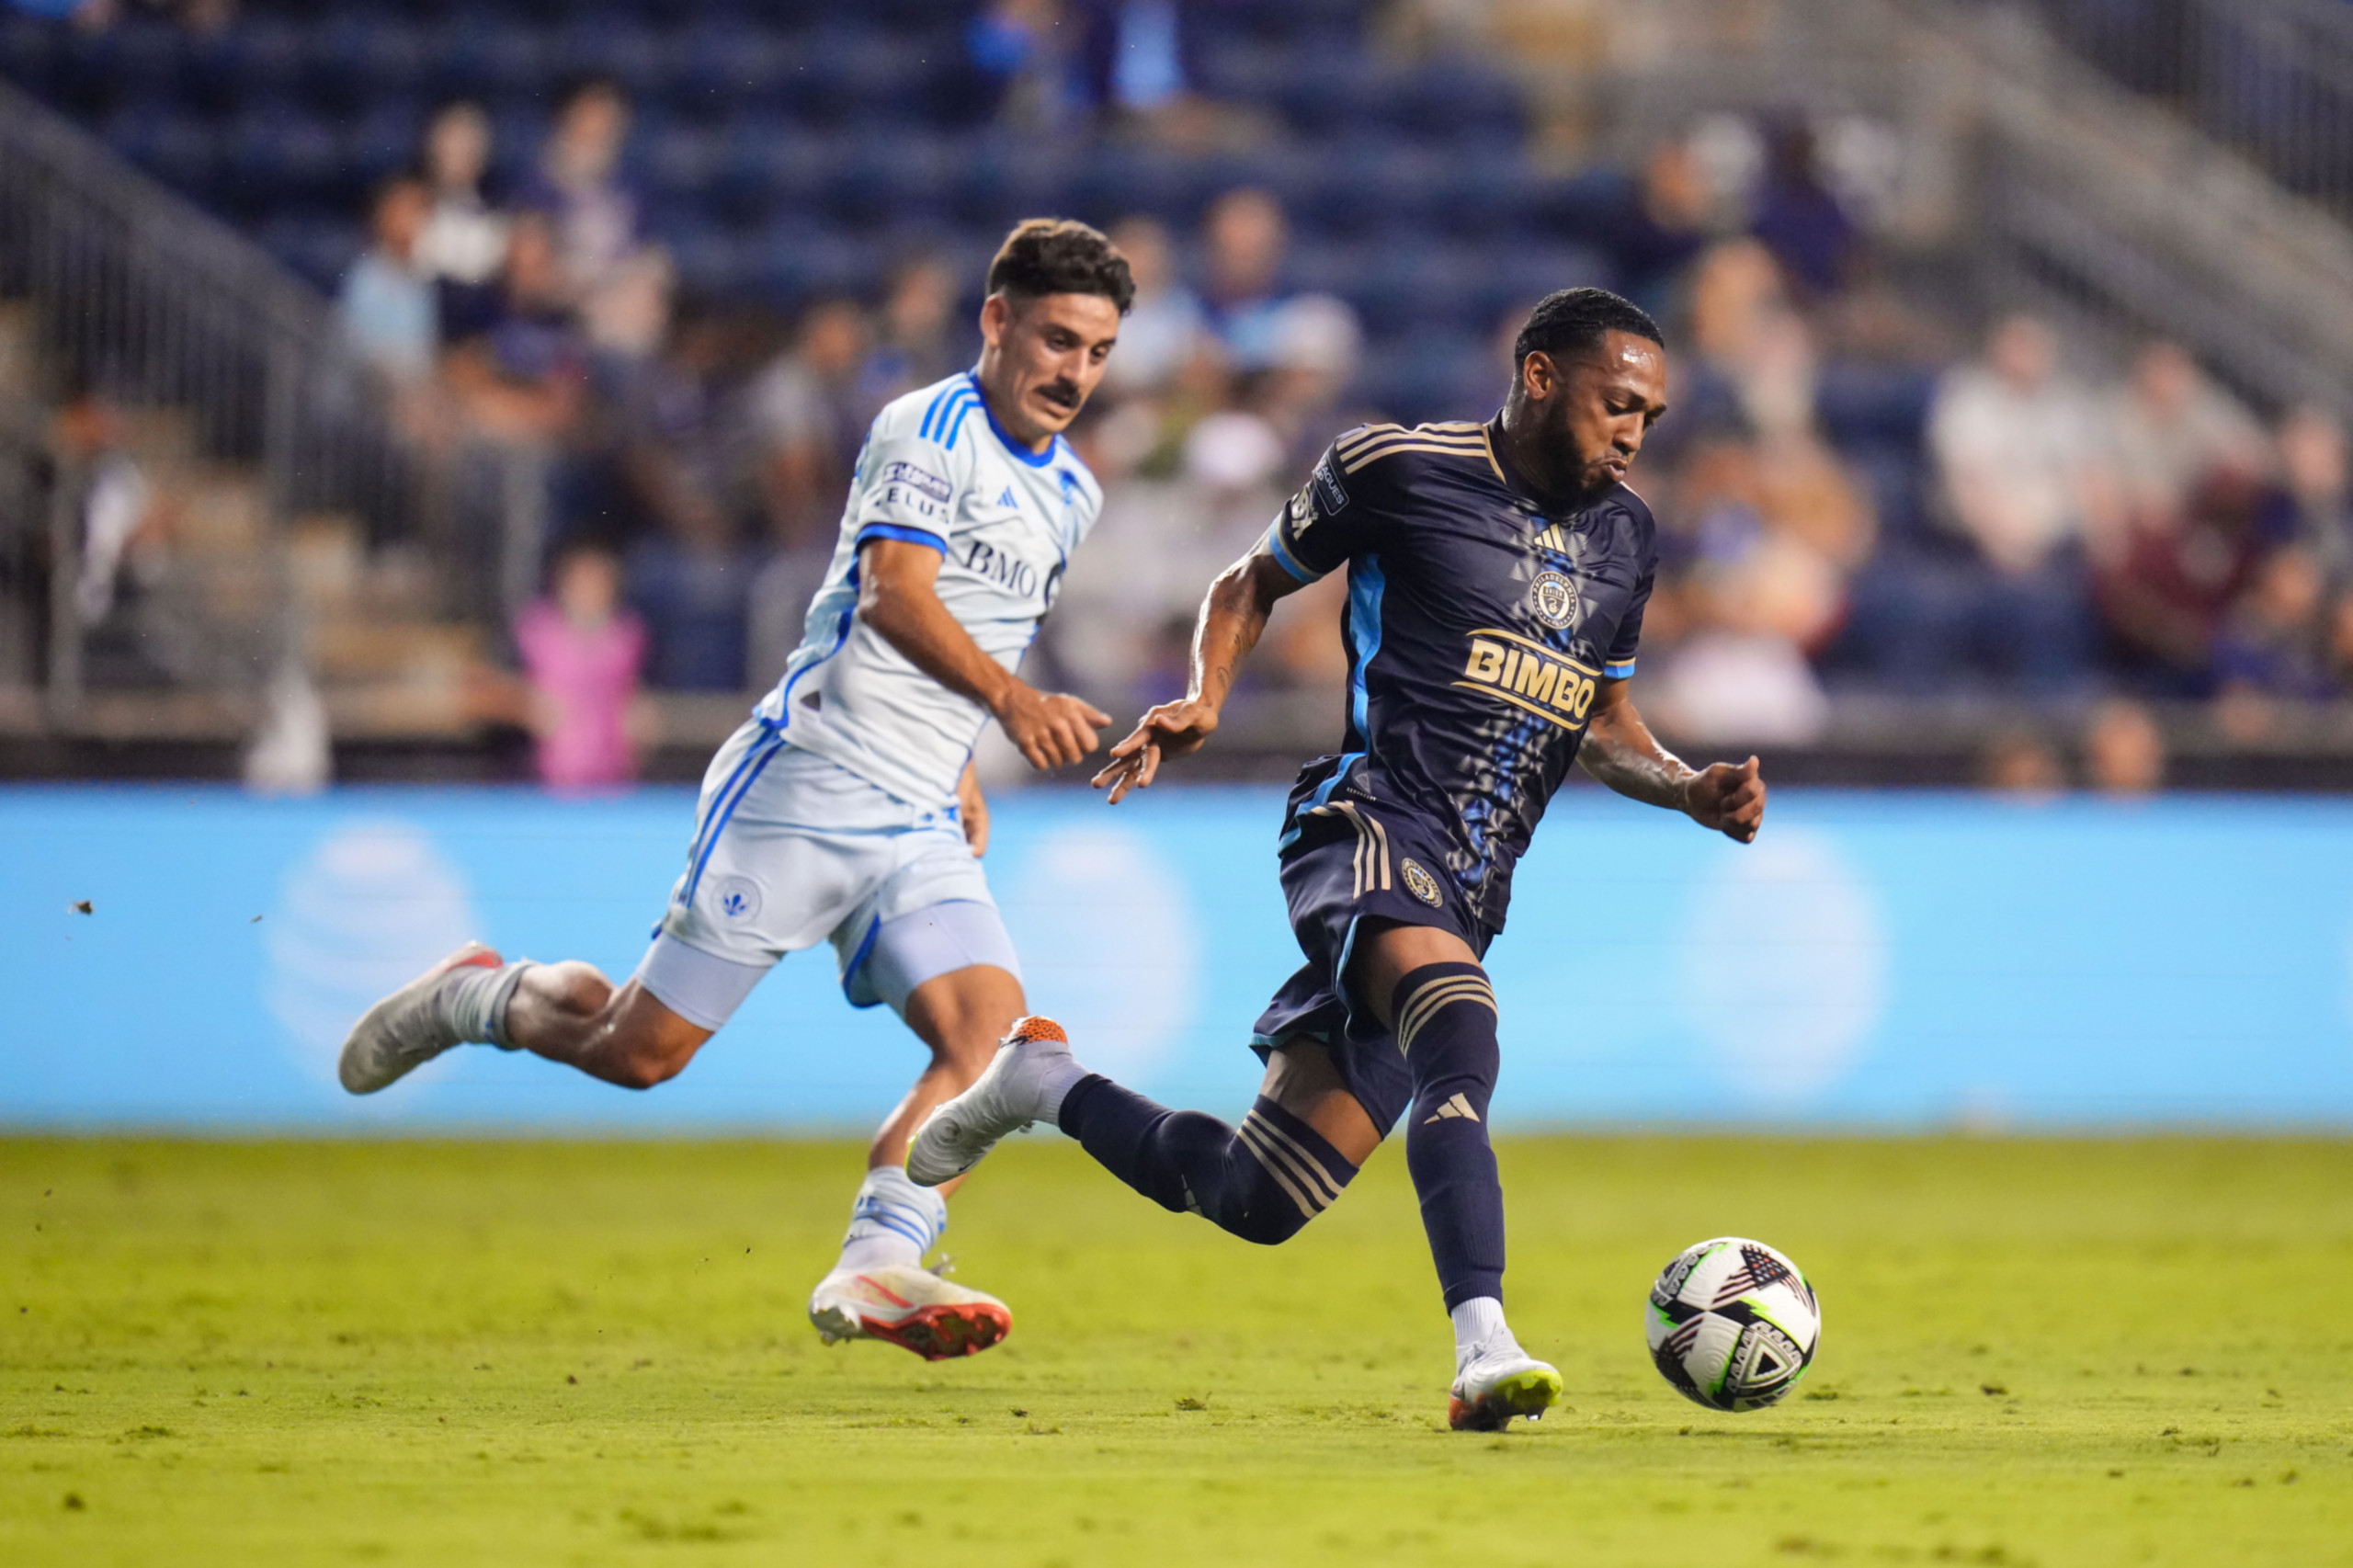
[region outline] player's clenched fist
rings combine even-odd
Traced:
[[[1117,804],[1131,790],[1149,786],[1154,780],[1163,756],[1185,756],[1199,748],[1218,727],[1219,714],[1213,704],[1196,699],[1184,699],[1156,706],[1145,714],[1134,731],[1111,749],[1112,761],[1093,778],[1094,788],[1109,788],[1108,802]]]
[[[1067,694],[1041,692],[1015,681],[998,705],[995,715],[1006,736],[1034,767],[1043,770],[1079,762],[1097,748],[1100,730],[1111,723],[1111,718],[1078,698]]]
[[[1702,826],[1713,828],[1740,842],[1754,842],[1760,828],[1768,792],[1761,778],[1759,759],[1754,756],[1739,766],[1719,763],[1693,774],[1684,786],[1684,810]]]

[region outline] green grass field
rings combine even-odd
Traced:
[[[960,1276],[1013,1302],[1014,1337],[978,1359],[934,1366],[878,1344],[823,1348],[801,1316],[807,1289],[833,1254],[858,1155],[847,1144],[0,1142],[0,1563],[2318,1563],[2353,1561],[2353,1143],[1563,1138],[1506,1142],[1515,1325],[1568,1377],[1569,1408],[1497,1437],[1443,1430],[1449,1343],[1400,1156],[1384,1153],[1339,1207],[1284,1250],[1258,1251],[1135,1199],[1062,1142],[1004,1149],[955,1206]],[[1650,1277],[1682,1244],[1726,1231],[1760,1235],[1796,1256],[1824,1296],[1824,1347],[1800,1396],[1776,1411],[1724,1417],[1682,1403],[1646,1364],[1639,1308]]]

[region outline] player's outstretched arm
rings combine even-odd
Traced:
[[[1163,756],[1185,756],[1199,748],[1218,726],[1220,712],[1245,658],[1259,641],[1276,602],[1304,585],[1278,562],[1264,542],[1214,579],[1202,603],[1192,643],[1188,693],[1184,699],[1152,708],[1131,734],[1111,748],[1111,762],[1094,778],[1095,788],[1109,788],[1108,803],[1118,804],[1131,790],[1148,787],[1155,778]]]
[[[1620,794],[1654,805],[1683,812],[1704,827],[1714,829],[1741,843],[1753,842],[1761,825],[1768,793],[1755,755],[1740,765],[1718,763],[1696,771],[1663,747],[1648,729],[1630,698],[1627,680],[1603,681],[1577,758],[1589,776]]]
[[[944,686],[985,706],[1031,766],[1042,769],[1078,762],[1094,750],[1110,718],[1074,696],[1040,692],[1009,673],[981,649],[938,597],[936,585],[942,556],[935,548],[902,540],[881,539],[868,540],[859,552],[860,589],[857,615],[921,670]]]

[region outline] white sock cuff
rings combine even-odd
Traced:
[[[1500,1301],[1491,1297],[1474,1297],[1455,1307],[1450,1313],[1459,1348],[1512,1339]]]
[[[492,970],[470,965],[452,971],[443,994],[447,1017],[462,1041],[493,1045],[509,1051],[517,1049],[506,1032],[507,1006],[525,970],[532,966],[532,960],[518,960]]]
[[[1070,1089],[1091,1074],[1088,1070],[1066,1053],[1040,1062],[1039,1108],[1041,1120],[1058,1124],[1061,1107]]]

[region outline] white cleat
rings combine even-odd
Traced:
[[[1451,1429],[1485,1432],[1502,1430],[1515,1415],[1536,1420],[1562,1398],[1563,1383],[1555,1368],[1532,1358],[1509,1339],[1478,1346],[1461,1368],[1450,1392],[1448,1418]]]
[[[934,1361],[973,1355],[1000,1342],[1011,1330],[1011,1314],[1003,1301],[983,1292],[952,1283],[933,1271],[915,1265],[892,1265],[863,1270],[838,1270],[822,1279],[810,1300],[809,1317],[827,1345],[861,1337],[893,1344]]]
[[[921,1186],[935,1187],[970,1172],[1003,1137],[1044,1119],[1049,1083],[1070,1077],[1075,1071],[1064,1029],[1051,1019],[1033,1016],[1017,1020],[985,1070],[969,1088],[936,1108],[909,1143],[905,1170]]]
[[[355,1095],[376,1093],[461,1041],[438,1007],[438,990],[451,973],[462,968],[501,968],[501,956],[480,942],[469,942],[420,977],[377,1003],[353,1027],[340,1052],[337,1074],[344,1088]]]

